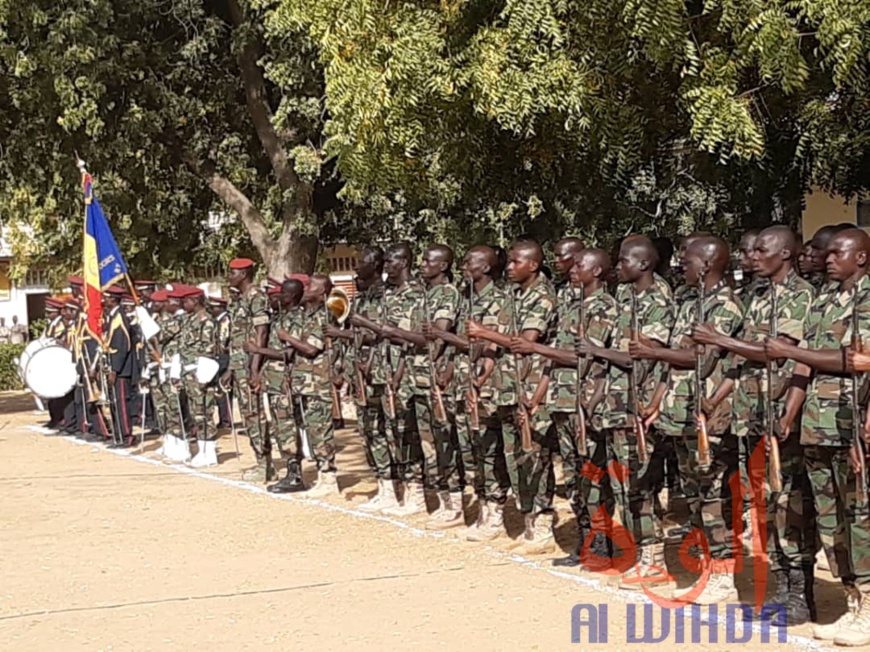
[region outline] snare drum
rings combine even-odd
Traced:
[[[71,352],[58,344],[55,339],[42,337],[29,343],[19,359],[18,371],[23,381],[30,391],[42,398],[51,399],[63,397],[73,390],[76,384],[78,374]]]

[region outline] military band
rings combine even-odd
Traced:
[[[763,546],[775,581],[765,603],[784,606],[787,625],[817,621],[813,591],[817,553],[843,585],[847,613],[836,622],[814,625],[815,638],[845,646],[870,644],[870,520],[866,466],[870,357],[861,344],[870,334],[870,238],[864,231],[843,225],[820,230],[805,247],[784,225],[743,233],[733,260],[726,241],[702,231],[685,237],[677,250],[678,273],[671,271],[672,244],[635,234],[623,238],[613,255],[568,237],[553,246],[554,284],[540,244],[524,236],[505,250],[480,244],[465,252],[454,280],[454,250],[440,243],[424,248],[418,269],[409,243],[365,247],[359,255],[352,302],[323,275],[270,278],[258,286],[256,262],[240,257],[229,264],[227,297],[208,297],[196,286],[136,281],[137,297],[111,287],[104,294],[103,344],[98,345],[83,326],[80,279],[70,278],[75,297],[68,302],[46,301],[47,333],[73,350],[81,381],[69,396],[49,404],[53,427],[116,447],[135,446],[133,427],[161,434],[166,458],[201,468],[218,464],[218,433],[247,435],[256,461],[242,479],[267,484],[270,492],[322,498],[341,494],[335,439],[346,389],[377,492],[358,509],[395,517],[424,516],[427,530],[459,529],[470,543],[506,537],[505,510],[516,510],[524,524],[510,546],[518,555],[554,554],[556,475],[575,516],[577,547],[553,565],[613,573],[623,591],[650,590],[699,605],[736,601],[736,554],[748,533],[767,531]],[[691,554],[704,570],[705,581],[678,591],[668,583],[661,490],[667,486],[684,497],[694,538]],[[133,306],[139,302],[161,328],[147,341]],[[302,480],[307,462],[318,474],[312,487]]]

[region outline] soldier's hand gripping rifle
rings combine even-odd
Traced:
[[[702,376],[705,347],[697,343],[695,347],[695,417],[698,440],[698,464],[703,469],[709,468],[711,461],[709,436],[707,428],[707,421],[703,411],[702,404],[705,396],[704,387],[704,380]],[[705,266],[699,276],[696,316],[696,326],[701,326],[705,322],[704,307],[706,296],[705,278],[707,271]]]
[[[629,402],[628,411],[633,423],[632,428],[637,440],[638,459],[641,464],[646,463],[648,459],[647,451],[646,432],[641,414],[638,365],[639,361],[632,359],[629,377]],[[631,313],[630,336],[632,340],[637,341],[639,337],[639,323],[637,292],[633,285],[631,291],[631,303],[630,307]]]
[[[433,343],[427,341],[427,356],[432,396],[433,400],[433,416],[438,423],[447,424],[447,416],[442,393],[438,383],[437,374],[435,368],[435,354],[433,350]],[[431,324],[431,315],[428,297],[428,291],[425,286],[422,290],[424,314],[427,324]]]
[[[770,460],[769,465],[769,482],[771,491],[779,492],[783,489],[779,443],[776,432],[776,416],[774,390],[774,380],[776,376],[776,362],[768,359],[766,370],[767,385],[766,410],[766,435],[769,445]],[[773,339],[778,338],[778,301],[775,282],[771,278],[770,282],[771,302],[772,310],[769,325],[769,336]]]
[[[853,413],[853,436],[852,445],[857,466],[856,471],[856,491],[858,500],[862,505],[866,505],[868,496],[867,483],[867,470],[863,435],[862,430],[863,422],[859,400],[859,388],[862,377],[857,371],[852,374],[851,400]],[[863,343],[860,335],[858,313],[859,302],[858,293],[858,285],[857,280],[853,289],[851,324],[852,328],[851,343],[852,351],[863,352]]]
[[[575,435],[578,454],[585,456],[588,454],[587,427],[581,394],[582,382],[588,371],[591,357],[587,351],[583,356],[578,356],[575,383],[575,390],[576,430]],[[585,285],[581,283],[580,290],[581,296],[578,319],[577,336],[580,340],[585,340],[587,332],[586,325],[586,313],[585,304],[586,298]]]
[[[472,432],[480,432],[479,404],[479,398],[475,387],[477,358],[474,354],[475,350],[479,350],[469,337],[468,344],[468,364],[467,387],[467,407],[469,415],[469,424]],[[474,320],[474,282],[470,278],[468,282],[469,294],[468,313],[469,319]]]
[[[523,359],[520,353],[513,354],[515,379],[518,399],[517,414],[521,432],[521,446],[523,451],[528,453],[535,450],[532,439],[530,420],[530,415],[527,406],[527,398],[524,385],[525,375],[521,373]],[[507,292],[510,304],[512,336],[520,336],[516,315],[516,303],[512,287]]]

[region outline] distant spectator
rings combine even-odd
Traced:
[[[12,319],[11,336],[11,342],[14,344],[24,344],[28,339],[28,330],[26,326],[19,323],[17,315],[13,315]]]
[[[9,344],[11,339],[11,329],[6,326],[5,318],[0,317],[0,344]]]

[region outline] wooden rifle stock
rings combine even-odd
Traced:
[[[770,456],[769,465],[769,482],[771,491],[779,492],[783,490],[779,441],[775,432],[776,418],[774,400],[775,361],[768,361],[766,370],[768,387],[766,408],[767,414],[767,431],[766,435],[768,439]],[[778,325],[777,321],[778,301],[775,282],[771,278],[770,285],[772,310],[770,321],[770,338],[778,338]]]
[[[331,415],[333,420],[340,420],[342,416],[341,404],[334,372],[333,347],[332,338],[325,336],[324,342],[328,367],[328,371],[332,408],[332,413]],[[324,330],[329,324],[329,317],[332,314],[329,309],[326,298],[324,298],[324,309],[325,313]]]
[[[704,380],[702,376],[703,358],[705,350],[704,345],[696,345],[695,350],[695,408],[696,428],[698,439],[698,463],[701,468],[709,468],[711,461],[709,435],[707,429],[706,417],[703,412],[702,404],[704,396]],[[706,290],[705,283],[706,269],[699,275],[698,294],[698,300],[696,314],[696,325],[700,326],[705,321],[704,308]]]
[[[582,400],[582,381],[588,368],[589,355],[578,356],[575,384],[576,416],[577,421],[575,434],[578,454],[585,456],[588,454],[587,429]],[[577,333],[578,337],[582,339],[586,338],[585,305],[586,296],[584,284],[580,285],[581,296],[578,319],[579,318]]]
[[[643,464],[648,461],[646,433],[643,422],[640,416],[640,397],[638,383],[637,361],[632,360],[629,378],[629,412],[633,421],[632,428],[637,440],[638,461]],[[633,341],[637,341],[639,334],[639,321],[636,290],[632,285],[631,292],[631,317],[630,336]]]
[[[446,424],[448,420],[441,390],[438,384],[437,374],[435,368],[435,357],[431,342],[427,342],[427,356],[429,371],[431,390],[433,401],[433,415],[437,423]],[[431,316],[428,297],[428,287],[423,287],[422,292],[425,317],[427,324],[431,324]]]
[[[480,427],[479,406],[478,402],[479,398],[474,384],[475,380],[476,363],[477,361],[474,352],[474,345],[469,338],[468,361],[467,392],[467,405],[469,416],[469,425],[472,432],[480,432]],[[468,314],[470,319],[474,320],[473,310],[474,298],[474,281],[469,278],[469,307]]]
[[[531,452],[535,450],[532,438],[530,422],[530,415],[526,406],[526,396],[524,384],[524,378],[521,372],[522,358],[520,354],[514,354],[513,357],[518,399],[517,416],[521,432],[521,447],[524,452]],[[520,336],[516,315],[516,306],[512,287],[508,291],[508,295],[510,302],[512,335],[516,336]]]
[[[855,451],[855,456],[858,465],[856,471],[856,492],[858,500],[862,505],[866,505],[868,497],[867,482],[867,472],[862,428],[863,422],[859,400],[859,387],[861,380],[861,375],[856,372],[852,374],[852,384],[851,399],[853,414],[853,435],[852,446]],[[859,302],[858,295],[858,281],[856,280],[853,290],[852,311],[852,327],[851,348],[857,352],[863,352],[863,343],[860,335],[858,313]]]

